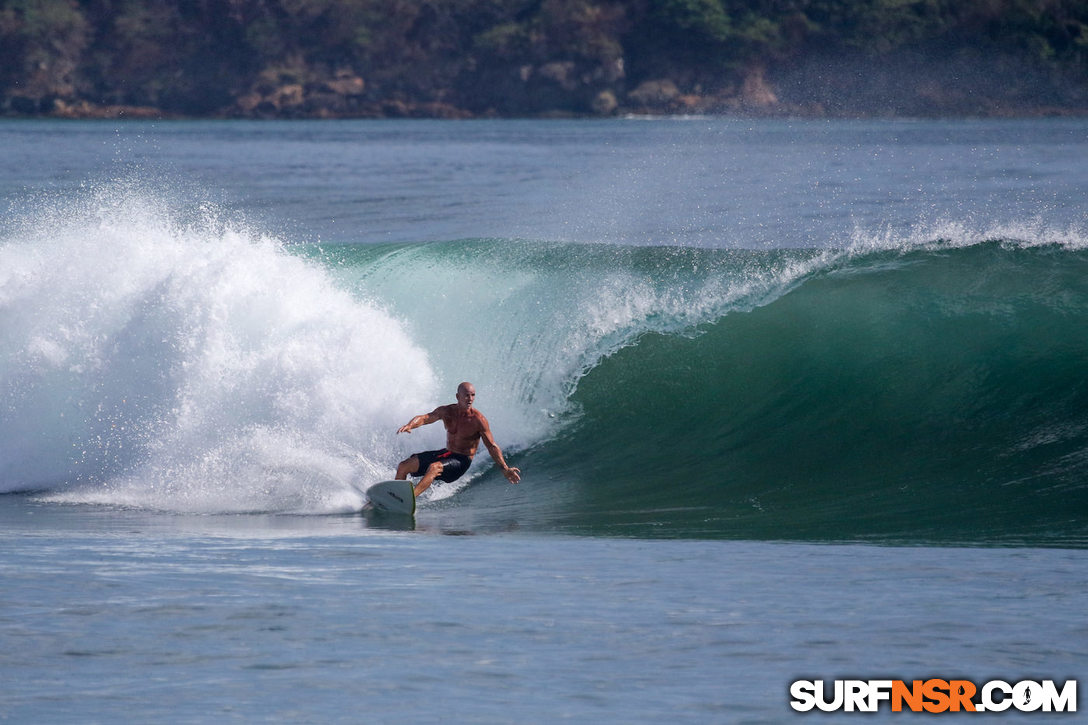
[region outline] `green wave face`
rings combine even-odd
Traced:
[[[555,438],[537,445],[523,459],[543,520],[560,528],[614,533],[785,538],[1084,543],[1088,508],[1088,391],[1083,368],[1088,356],[1088,252],[1056,246],[1030,247],[994,242],[963,248],[943,247],[850,255],[819,268],[768,303],[728,312],[681,334],[648,331],[598,363],[580,381],[571,399],[580,414]]]

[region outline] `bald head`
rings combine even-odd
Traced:
[[[459,407],[466,410],[473,406],[476,393],[474,386],[468,382],[462,382],[458,387],[456,397]]]

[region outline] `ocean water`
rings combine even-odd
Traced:
[[[1063,119],[1020,121],[749,121],[698,118],[600,121],[130,122],[0,122],[0,184],[0,720],[19,722],[209,721],[458,722],[772,722],[809,717],[790,710],[789,684],[796,679],[1077,679],[1088,669],[1088,382],[1088,121]],[[426,493],[413,520],[363,516],[354,486],[388,477],[405,454],[443,444],[437,427],[393,435],[407,418],[449,401],[461,379],[476,383],[479,405],[523,483],[508,485],[482,450],[469,476]]]

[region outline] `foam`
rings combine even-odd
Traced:
[[[437,394],[428,355],[406,335],[403,324],[373,302],[361,300],[338,288],[321,268],[288,252],[280,241],[224,222],[207,206],[189,220],[163,200],[116,183],[95,190],[74,201],[41,203],[27,213],[0,247],[0,394],[5,413],[0,419],[0,490],[42,490],[55,499],[188,511],[329,511],[358,505],[346,482],[356,477],[381,478],[403,453],[390,433]]]

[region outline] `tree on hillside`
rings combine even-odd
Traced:
[[[69,0],[6,0],[0,4],[0,88],[7,87],[11,94],[21,99],[21,109],[37,112],[40,101],[46,105],[39,110],[52,110],[49,105],[54,97],[73,97],[78,91],[80,61],[92,31],[76,3]]]

